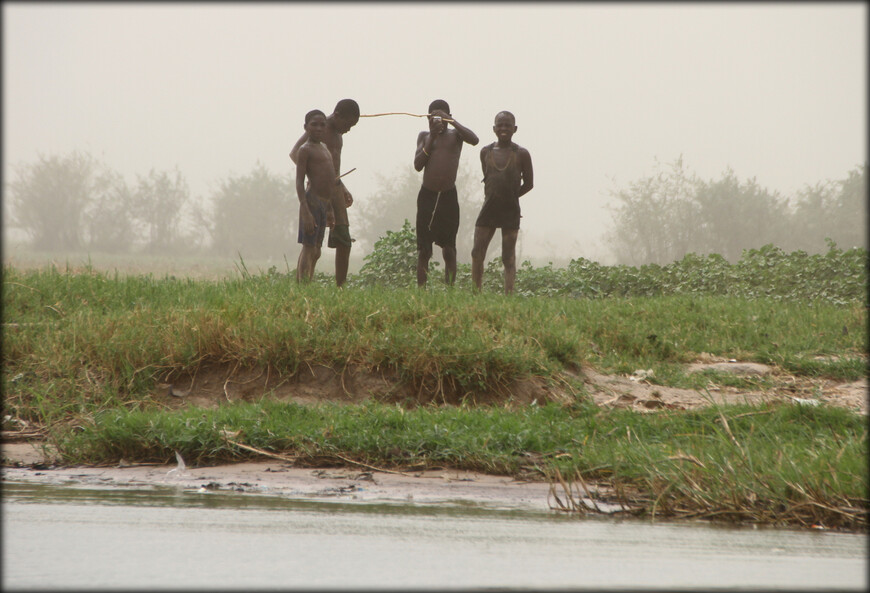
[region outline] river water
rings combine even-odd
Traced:
[[[77,588],[90,590],[121,589],[440,589],[473,588],[530,589],[693,589],[866,590],[868,541],[864,535],[817,531],[720,527],[702,523],[667,523],[607,518],[578,518],[552,512],[501,509],[466,503],[427,504],[308,500],[248,493],[196,491],[174,487],[123,489],[3,482],[2,590]]]

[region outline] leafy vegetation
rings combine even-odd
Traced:
[[[577,298],[596,298],[689,295],[730,296],[750,299],[769,298],[778,301],[820,301],[838,304],[867,301],[867,250],[859,247],[843,251],[829,240],[827,252],[811,255],[803,251],[787,253],[772,244],[746,251],[734,265],[718,254],[703,256],[691,253],[668,265],[647,264],[638,267],[622,265],[606,266],[583,258],[573,259],[566,268],[535,267],[527,260],[517,269],[516,294],[523,296],[565,296]],[[402,288],[411,286],[415,277],[416,251],[415,232],[406,219],[401,231],[390,231],[376,243],[359,274],[351,278],[350,286],[379,286]],[[497,258],[488,262],[484,275],[484,290],[490,292],[503,291],[501,259]],[[457,276],[457,286],[470,286],[470,265],[459,265]]]

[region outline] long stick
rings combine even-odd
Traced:
[[[372,114],[361,115],[358,117],[377,117],[391,115],[405,115],[415,117],[427,117],[431,114],[416,114],[405,112],[390,112],[386,113]],[[454,120],[446,118],[443,118],[443,121],[453,123]]]

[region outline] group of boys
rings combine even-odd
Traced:
[[[347,212],[354,200],[340,178],[342,136],[358,122],[360,115],[358,104],[351,99],[342,99],[329,117],[317,109],[306,114],[303,134],[293,147],[290,157],[296,165],[296,190],[300,205],[298,242],[303,246],[297,264],[297,281],[310,281],[320,255],[326,227],[330,228],[328,247],[336,249],[336,283],[340,288],[346,281],[351,244]],[[457,267],[456,240],[459,224],[459,203],[455,184],[462,147],[466,143],[475,146],[479,141],[477,135],[452,117],[448,103],[439,99],[431,103],[428,110],[429,130],[419,132],[414,160],[415,169],[424,173],[417,199],[416,230],[418,258],[417,265],[417,285],[422,288],[427,284],[429,262],[433,252],[433,243],[441,248],[445,266],[445,282],[451,286],[455,281]],[[533,188],[533,170],[529,151],[511,141],[517,129],[514,114],[502,110],[495,117],[493,130],[498,140],[480,149],[480,159],[484,177],[484,203],[476,221],[472,253],[472,278],[475,290],[481,291],[486,252],[496,229],[501,229],[505,294],[513,293],[516,271],[515,250],[521,216],[519,198]]]

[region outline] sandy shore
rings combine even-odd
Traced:
[[[368,502],[412,502],[416,504],[469,503],[491,508],[544,511],[551,510],[550,484],[546,482],[517,481],[509,477],[451,470],[393,473],[351,467],[314,469],[293,467],[288,463],[272,460],[180,469],[175,465],[122,465],[111,467],[57,467],[45,465],[42,452],[37,445],[29,443],[4,443],[2,447],[3,461],[3,480],[50,484],[75,484],[105,487],[134,487],[174,486],[198,492],[219,491],[235,491],[307,499]]]

